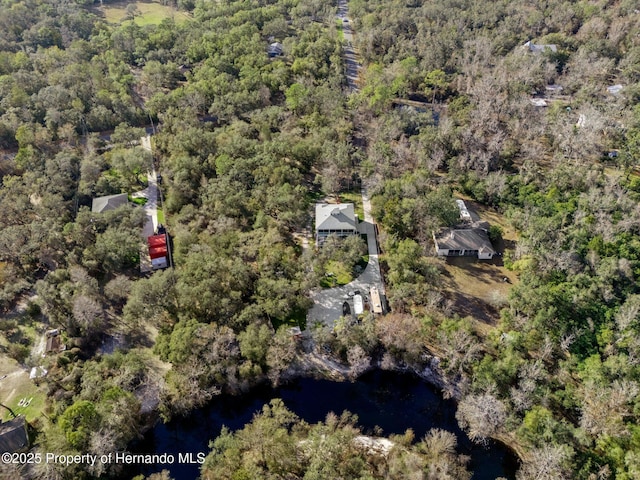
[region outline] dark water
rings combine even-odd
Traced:
[[[474,473],[473,480],[493,480],[499,477],[514,479],[518,461],[503,445],[491,444],[487,448],[473,444],[459,428],[455,419],[455,402],[444,399],[434,387],[411,375],[379,371],[374,371],[365,375],[355,383],[340,383],[323,380],[303,379],[276,389],[265,387],[258,388],[241,397],[226,397],[218,398],[206,407],[195,412],[187,418],[174,420],[167,424],[160,424],[147,434],[143,442],[135,451],[147,453],[170,453],[176,457],[172,465],[155,465],[140,471],[146,474],[168,469],[176,480],[188,480],[198,478],[200,465],[179,463],[178,454],[188,452],[195,454],[199,452],[208,453],[208,443],[218,435],[224,424],[233,431],[242,428],[264,404],[275,398],[281,398],[290,410],[309,423],[316,423],[325,419],[328,412],[342,413],[345,409],[357,415],[359,424],[366,433],[371,433],[376,426],[381,427],[384,435],[403,432],[409,428],[413,429],[416,439],[422,438],[431,428],[440,428],[455,433],[458,438],[458,451],[471,457],[469,467]]]

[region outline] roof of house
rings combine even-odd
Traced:
[[[147,239],[149,250],[150,257],[152,260],[163,257],[166,257],[168,253],[166,234],[161,234],[157,235],[149,236]]]
[[[270,54],[277,55],[281,55],[283,52],[283,45],[279,42],[273,42],[275,43],[271,43],[268,49],[268,53]]]
[[[481,252],[491,252],[495,253],[487,233],[485,229],[481,228],[471,228],[467,229],[449,229],[442,232],[437,236],[433,235],[438,249],[453,250],[477,250]]]
[[[354,210],[354,205],[349,202],[344,204],[316,204],[316,230],[357,230],[357,222]]]
[[[619,84],[615,84],[617,85],[614,85],[607,87],[607,90],[610,94],[615,95],[619,94],[623,89],[623,85]]]
[[[101,212],[117,209],[119,207],[127,204],[128,200],[128,196],[126,193],[112,195],[94,198],[92,202],[92,212],[100,213]]]
[[[166,246],[167,242],[165,234],[160,234],[156,235],[150,236],[147,239],[150,248],[155,247],[162,246]]]
[[[60,351],[61,347],[61,339],[59,335],[52,335],[47,337],[45,349],[45,353],[49,353],[53,352],[56,353]]]
[[[20,451],[28,448],[29,444],[26,428],[25,417],[20,415],[11,420],[0,423],[0,452],[4,453],[7,452],[11,453]]]
[[[546,85],[545,88],[546,91],[554,93],[559,92],[561,92],[564,88],[563,86],[556,84],[552,84],[550,85]]]
[[[526,47],[533,53],[541,53],[545,51],[547,49],[551,50],[553,52],[557,52],[557,45],[553,44],[535,44],[531,41],[527,41],[524,45]]]

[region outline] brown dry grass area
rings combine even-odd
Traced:
[[[463,317],[467,316],[477,320],[476,327],[479,334],[485,334],[495,325],[499,318],[499,311],[506,302],[510,289],[518,280],[517,275],[504,267],[502,256],[497,256],[492,260],[480,260],[470,257],[449,257],[442,260],[444,283],[444,290],[454,303],[454,312]],[[492,225],[500,225],[503,230],[503,239],[494,246],[499,253],[503,254],[505,249],[513,249],[517,238],[517,233],[498,212],[469,200],[464,199],[468,208],[475,217],[488,222]]]

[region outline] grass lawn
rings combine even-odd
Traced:
[[[137,2],[117,2],[99,7],[98,10],[104,17],[107,22],[112,23],[124,23],[127,16],[126,6],[130,4],[135,4],[139,13],[133,20],[136,24],[142,26],[150,24],[159,24],[166,18],[173,18],[177,24],[185,21],[190,18],[188,14],[177,10],[172,7],[149,1],[139,1]]]
[[[36,385],[33,381],[29,379],[29,371],[22,369],[16,361],[3,355],[0,359],[0,396],[2,403],[11,408],[15,414],[22,414],[26,416],[27,421],[32,421],[40,416],[45,403],[46,395],[44,388]],[[7,409],[1,409],[0,418],[7,420],[13,418]],[[22,399],[32,399],[27,407],[21,406],[19,404]]]
[[[340,262],[334,261],[329,261],[326,267],[327,274],[321,281],[321,286],[325,288],[332,288],[332,287],[345,285],[353,280],[352,273],[347,269],[345,265]]]
[[[337,24],[337,29],[338,37],[341,42],[344,42],[344,40],[343,23],[341,19],[338,19],[336,20]]]
[[[364,214],[362,200],[362,196],[360,190],[355,191],[344,192],[339,194],[340,201],[343,203],[353,203],[354,205],[355,212],[361,222],[364,221]]]
[[[165,223],[165,217],[162,209],[158,207],[157,211],[157,215],[158,223],[164,225]]]

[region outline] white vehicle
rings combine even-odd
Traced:
[[[358,294],[353,297],[354,305],[354,313],[355,315],[359,315],[363,313],[364,309],[363,299],[361,295]]]

